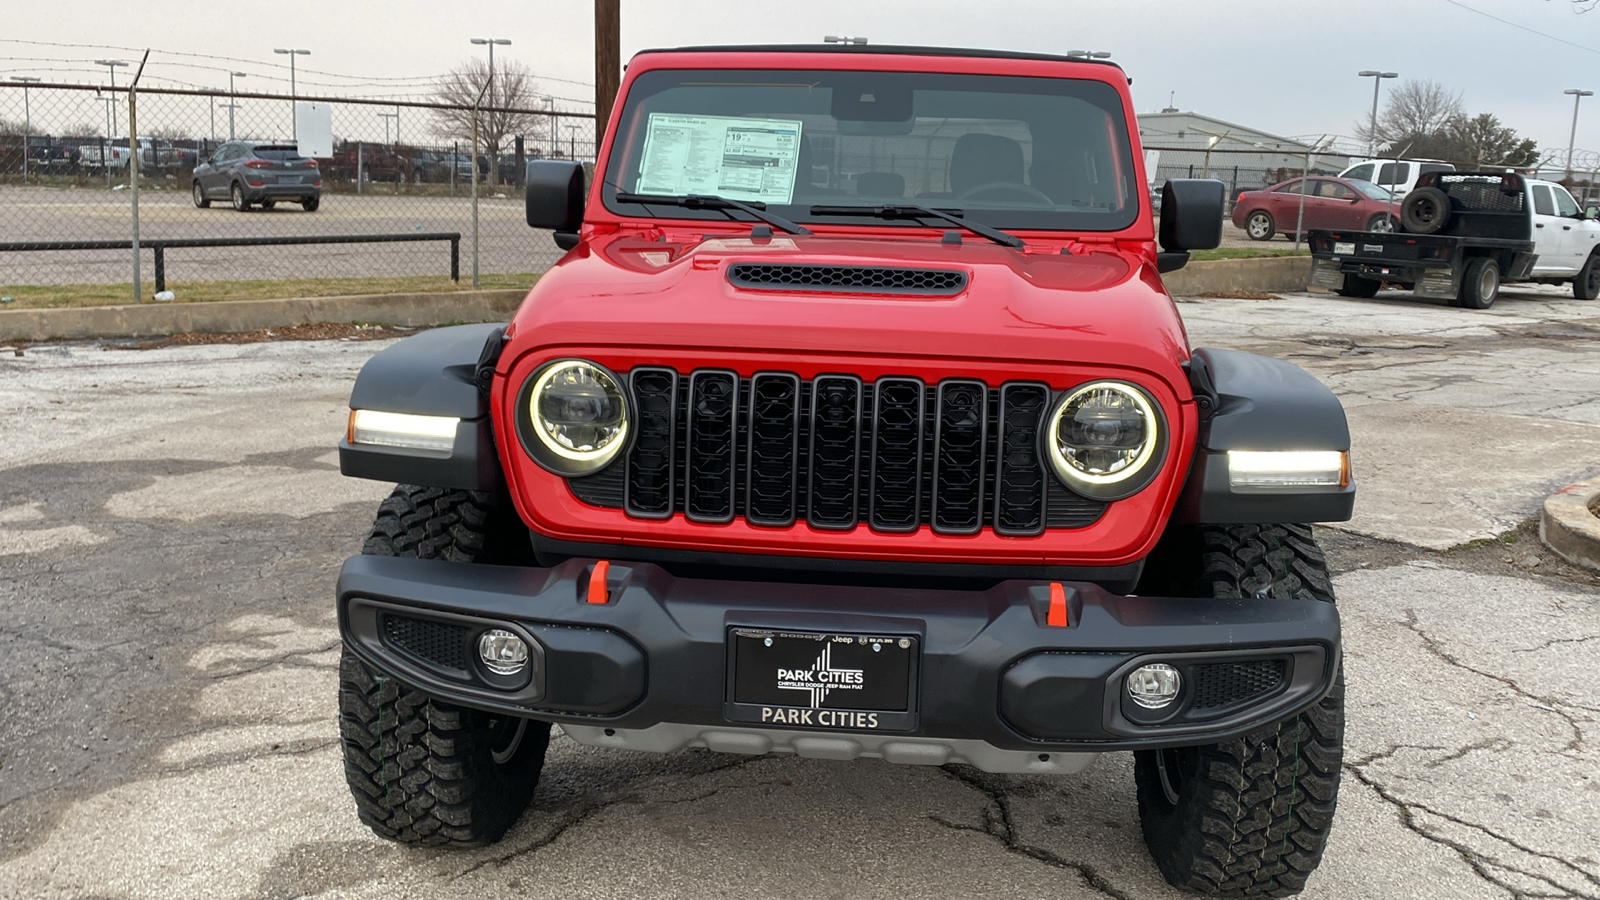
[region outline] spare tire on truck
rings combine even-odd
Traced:
[[[1449,197],[1445,192],[1435,187],[1420,187],[1407,194],[1401,206],[1401,224],[1405,231],[1417,234],[1433,234],[1444,230],[1452,216]]]

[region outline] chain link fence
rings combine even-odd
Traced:
[[[520,276],[543,271],[560,257],[548,234],[527,228],[523,214],[525,162],[541,158],[594,159],[596,140],[593,114],[545,109],[479,108],[411,101],[386,101],[300,95],[298,103],[326,105],[332,125],[332,154],[316,158],[321,197],[314,212],[288,202],[236,212],[225,199],[201,209],[193,193],[195,169],[229,140],[294,142],[294,99],[279,94],[142,88],[134,92],[70,84],[0,84],[0,247],[21,245],[51,249],[0,250],[0,286],[132,283],[134,261],[129,249],[63,249],[90,242],[140,240],[141,245],[206,238],[238,239],[240,246],[165,249],[165,276],[179,291],[183,282],[300,279],[389,279],[401,276],[447,276],[451,267],[447,242],[384,240],[397,235],[459,234],[460,276]],[[155,253],[139,254],[146,300],[155,281]],[[340,238],[347,243],[297,244],[286,239]],[[136,117],[138,135],[128,140],[130,113]],[[137,177],[137,216],[133,204],[133,176]],[[473,119],[477,118],[478,146],[473,148]]]

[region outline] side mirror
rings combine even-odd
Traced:
[[[1217,248],[1221,242],[1225,203],[1225,187],[1221,181],[1212,179],[1173,179],[1166,182],[1162,190],[1159,241],[1165,253],[1158,254],[1158,268],[1163,272],[1176,270],[1188,262],[1188,251]]]
[[[568,161],[538,160],[526,163],[525,212],[529,227],[555,230],[555,242],[563,249],[570,249],[577,244],[577,234],[582,221],[585,201],[585,173],[580,163]]]
[[[1584,212],[1582,218],[1586,220],[1591,220],[1600,219],[1600,207],[1590,206]]]

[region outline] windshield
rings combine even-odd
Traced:
[[[1350,184],[1370,199],[1387,201],[1391,199],[1393,195],[1389,190],[1367,181],[1350,179]]]
[[[674,196],[702,193],[765,205],[770,212],[797,221],[861,224],[858,218],[811,214],[811,206],[908,203],[963,211],[965,218],[999,227],[1103,231],[1124,229],[1138,217],[1138,195],[1120,97],[1113,86],[1097,81],[957,74],[815,71],[661,70],[644,73],[631,85],[601,193],[607,208],[622,215],[727,219],[725,213],[618,202],[617,192]]]

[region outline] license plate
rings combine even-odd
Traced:
[[[729,687],[725,713],[730,720],[780,727],[864,731],[913,729],[916,723],[915,693],[919,643],[915,636],[829,632],[796,632],[735,627],[729,631]]]
[[[1352,242],[1335,242],[1333,253],[1343,255],[1351,255],[1355,253],[1355,244]]]

